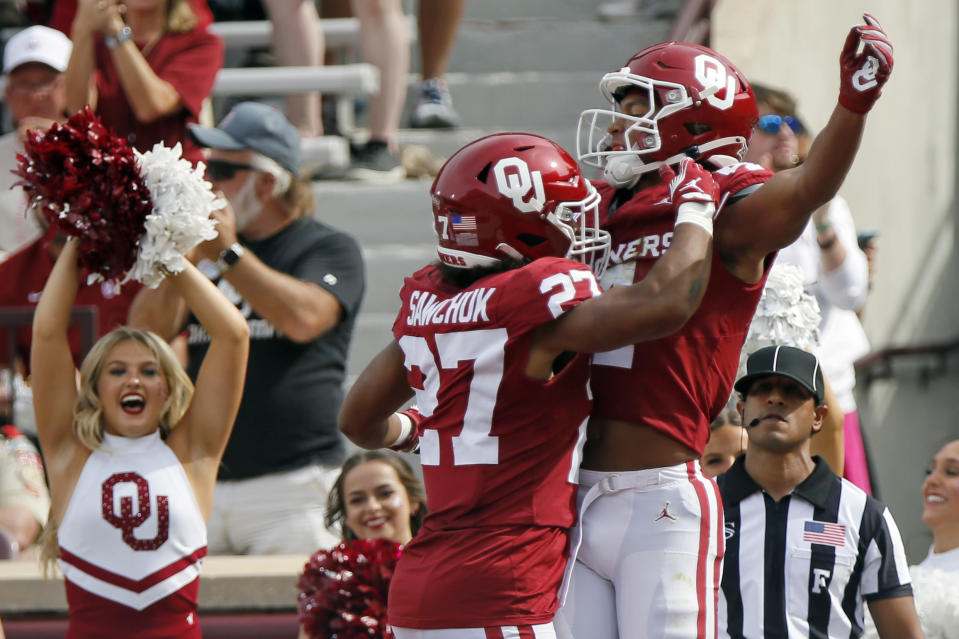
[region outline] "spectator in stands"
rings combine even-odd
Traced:
[[[726,471],[745,450],[748,439],[748,433],[742,425],[738,411],[733,408],[726,408],[710,425],[710,435],[700,460],[703,474],[709,477],[715,477]]]
[[[41,21],[69,36],[70,36],[73,22],[77,11],[78,0],[53,0],[49,20]],[[198,20],[197,26],[204,29],[215,20],[207,0],[188,0],[190,5]]]
[[[823,377],[818,359],[811,353],[788,346],[767,346],[748,356],[746,372],[734,385],[742,397],[738,407],[750,434],[746,454],[718,479],[724,507],[726,548],[719,613],[720,637],[784,636],[857,637],[863,629],[863,603],[868,605],[882,638],[922,638],[899,531],[888,509],[848,481],[837,477],[820,458],[809,456],[809,439],[819,431],[827,409],[823,403]]]
[[[45,286],[34,317],[34,339],[31,357],[36,421],[51,488],[52,508],[42,557],[51,562],[59,551],[70,614],[67,636],[110,638],[149,636],[200,638],[197,608],[199,561],[206,553],[206,520],[210,513],[217,470],[241,399],[250,335],[242,316],[195,267],[187,264],[181,272],[167,278],[201,322],[211,344],[194,386],[164,340],[151,333],[122,326],[98,341],[82,363],[79,382],[71,365],[67,327],[80,279],[79,240],[68,240]],[[149,588],[143,586],[144,575],[151,575]]]
[[[16,129],[0,138],[0,259],[36,239],[41,233],[40,225],[32,214],[28,214],[27,200],[21,188],[13,186],[17,179],[11,171],[17,166],[16,154],[22,150],[26,133],[33,128],[47,128],[54,122],[63,121],[66,108],[66,95],[63,74],[67,66],[72,46],[68,38],[56,30],[41,26],[33,26],[17,33],[5,44],[3,56],[3,72],[6,77],[4,99]]]
[[[357,241],[313,218],[314,203],[309,184],[296,177],[300,162],[300,138],[295,127],[274,107],[246,101],[235,106],[216,129],[192,126],[189,133],[197,143],[211,149],[207,175],[230,203],[216,214],[220,236],[198,247],[198,254],[212,279],[243,312],[251,331],[251,355],[243,401],[221,468],[209,530],[211,552],[234,554],[308,553],[334,544],[336,539],[324,526],[325,500],[344,456],[344,446],[336,426],[349,343],[364,290],[364,266]],[[131,324],[151,328],[168,339],[188,329],[190,376],[195,376],[208,348],[208,338],[175,290],[163,283],[157,290],[142,290],[131,310]]]
[[[369,99],[369,138],[365,143],[351,145],[352,156],[347,178],[357,180],[376,182],[395,182],[405,178],[405,171],[399,161],[398,127],[406,99],[409,65],[409,35],[401,0],[351,0],[351,7],[360,24],[360,44],[364,60],[378,67],[380,72],[380,91]]]
[[[422,484],[405,460],[397,454],[389,451],[361,451],[352,455],[344,462],[342,469],[329,494],[326,518],[327,529],[340,531],[343,541],[362,539],[387,539],[401,545],[407,544],[417,533],[426,514],[426,495]],[[313,593],[303,590],[301,581],[301,617],[309,617],[303,611],[303,600]],[[301,625],[300,639],[306,639],[310,636]],[[307,562],[304,571],[309,571],[311,562]]]
[[[22,433],[11,425],[0,427],[0,532],[6,533],[15,544],[17,552],[22,556],[37,539],[43,526],[46,522],[50,506],[50,499],[47,487],[42,460],[34,444]]]
[[[814,212],[799,238],[779,252],[777,263],[794,264],[804,269],[806,291],[816,297],[821,310],[820,342],[815,351],[822,361],[825,373],[838,399],[838,409],[842,411],[845,458],[843,475],[868,493],[871,489],[867,460],[853,392],[855,381],[854,361],[869,351],[870,346],[856,313],[865,301],[868,290],[868,268],[866,256],[858,246],[854,220],[844,199],[837,195]],[[807,133],[796,115],[796,101],[786,92],[754,84],[759,116],[745,159],[776,172],[794,167],[804,161],[799,144],[800,137]]]
[[[319,67],[323,65],[325,41],[320,25],[320,19],[314,0],[262,0],[273,26],[273,49],[277,66],[298,66]],[[321,116],[321,95],[315,91],[309,91],[288,96],[285,101],[286,114],[304,139],[323,135],[323,126]]]
[[[116,0],[79,0],[78,9],[72,25],[71,35],[74,45],[66,73],[67,105],[71,113],[89,103],[105,124],[140,151],[150,150],[156,142],[162,142],[169,147],[182,143],[184,157],[195,163],[203,158],[202,150],[186,137],[186,125],[197,122],[205,100],[209,97],[217,74],[223,63],[223,42],[201,25],[188,0],[145,0],[127,3]]]
[[[420,53],[421,81],[417,93],[417,98],[411,118],[411,127],[416,128],[455,128],[461,124],[459,116],[454,109],[445,76],[448,59],[452,49],[466,0],[420,0],[417,18]]]

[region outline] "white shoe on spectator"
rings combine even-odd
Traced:
[[[447,84],[442,78],[431,78],[422,82],[419,88],[419,97],[411,118],[411,128],[455,128],[460,126],[460,117],[453,108],[452,101]]]

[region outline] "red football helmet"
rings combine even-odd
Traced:
[[[493,265],[505,258],[533,260],[545,256],[566,257],[586,263],[599,275],[604,271],[609,256],[610,240],[608,233],[599,229],[599,194],[581,173],[575,161],[562,147],[543,137],[522,133],[501,133],[479,139],[458,150],[441,168],[430,188],[438,253],[442,262],[455,267],[467,268],[480,265]]]
[[[673,164],[686,155],[699,159],[717,155],[743,157],[758,114],[754,94],[745,77],[730,61],[708,48],[691,43],[671,42],[651,46],[634,55],[620,71],[606,74],[599,84],[604,97],[613,105],[613,110],[587,110],[581,114],[577,134],[577,155],[584,164],[603,168],[606,179],[616,186],[632,186],[641,174],[657,169],[663,163]],[[642,90],[650,108],[644,115],[626,115],[620,111],[620,100],[634,90]],[[617,128],[624,133],[625,142],[611,143],[611,131]]]

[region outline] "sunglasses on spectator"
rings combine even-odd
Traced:
[[[226,160],[215,159],[211,159],[206,162],[207,175],[210,180],[217,181],[225,181],[234,178],[237,172],[242,170],[259,171],[258,167],[249,164],[237,163]]]
[[[802,123],[796,118],[792,116],[783,116],[776,114],[768,114],[760,117],[757,124],[758,128],[762,131],[768,134],[774,134],[778,133],[784,121],[788,125],[793,132],[797,134],[802,133],[803,129]]]

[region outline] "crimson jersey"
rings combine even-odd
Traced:
[[[594,416],[642,424],[662,432],[701,454],[709,435],[709,424],[728,402],[738,365],[740,352],[762,291],[771,261],[767,261],[762,278],[757,283],[747,284],[732,275],[713,250],[709,285],[699,308],[681,330],[666,337],[595,355],[592,376],[592,388],[595,398]],[[602,281],[604,288],[630,284],[643,278],[669,246],[673,233],[675,214],[669,200],[668,186],[663,183],[643,189],[610,213],[610,204],[617,191],[606,183],[595,183],[602,196],[602,225],[613,237],[610,265]],[[773,174],[757,165],[745,163],[732,165],[711,173],[720,187],[721,201],[747,187],[766,182]]]
[[[487,277],[462,290],[443,284],[437,266],[428,266],[407,279],[401,293],[402,307],[392,331],[402,350],[419,411],[422,415],[420,449],[429,513],[420,532],[406,548],[392,582],[389,603],[389,621],[395,626],[426,629],[535,624],[551,622],[557,607],[557,593],[566,562],[568,530],[575,520],[575,481],[589,408],[589,356],[576,355],[547,383],[531,379],[524,374],[534,330],[601,291],[587,266],[563,258],[541,258],[523,267]]]

